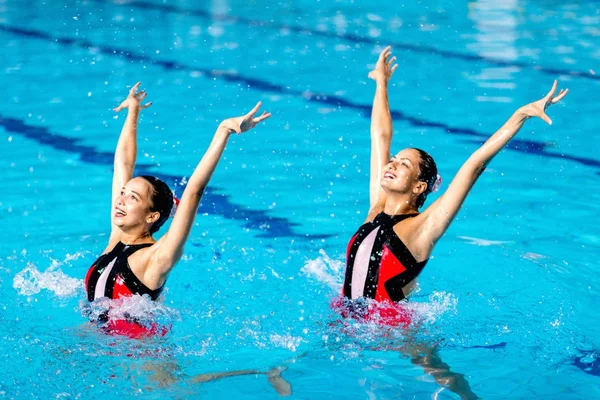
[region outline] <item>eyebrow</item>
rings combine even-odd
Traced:
[[[139,197],[141,198],[141,195],[135,191],[132,190],[131,192],[135,194]]]
[[[409,159],[405,157],[400,159],[401,160],[406,160],[410,162],[412,164],[414,163]]]

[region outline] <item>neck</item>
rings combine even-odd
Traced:
[[[154,242],[153,238],[149,232],[130,232],[122,231],[120,237],[120,241],[127,245],[132,245],[137,244]]]
[[[387,215],[409,214],[418,213],[418,208],[417,208],[411,195],[401,194],[394,194],[388,193],[385,205],[383,210]]]

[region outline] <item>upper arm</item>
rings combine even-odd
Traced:
[[[390,161],[391,134],[379,134],[372,132],[371,145],[370,174],[370,184],[369,188],[370,200],[370,209],[383,208],[387,197],[381,186],[382,173],[384,166]]]
[[[419,233],[419,241],[433,246],[446,231],[460,209],[471,189],[485,168],[478,160],[477,157],[472,156],[460,169],[444,194],[428,207],[420,216],[423,220],[422,228]]]
[[[115,159],[112,183],[110,205],[110,214],[109,214],[111,225],[111,232],[108,247],[111,247],[119,241],[120,231],[113,223],[113,217],[116,201],[126,183],[131,179],[133,175],[134,165],[127,165]]]
[[[151,267],[163,275],[168,275],[183,254],[184,246],[192,227],[196,214],[201,194],[193,193],[186,191],[182,197],[178,206],[174,217],[169,229],[155,244],[156,249],[151,260]]]

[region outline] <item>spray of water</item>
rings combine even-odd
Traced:
[[[40,271],[33,263],[28,263],[24,269],[15,275],[13,282],[13,286],[20,295],[29,296],[36,294],[43,290],[47,290],[53,292],[56,296],[63,297],[75,296],[79,290],[83,288],[83,281],[79,279],[73,278],[65,274],[59,267],[60,263],[54,261],[51,266],[44,271]]]

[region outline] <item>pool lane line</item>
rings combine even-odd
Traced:
[[[11,26],[0,23],[0,31],[24,37],[49,41],[69,46],[75,46],[86,49],[94,49],[104,54],[124,58],[130,61],[143,62],[169,70],[186,70],[200,73],[204,76],[244,85],[250,89],[255,90],[299,97],[308,102],[318,103],[339,108],[345,107],[359,111],[365,118],[370,118],[372,104],[359,104],[338,96],[299,90],[276,84],[260,79],[241,75],[237,73],[197,67],[171,60],[165,60],[155,59],[144,54],[137,54],[130,50],[98,45],[83,39],[67,37],[54,37],[47,33],[42,31]],[[568,155],[561,153],[552,153],[545,150],[548,146],[545,142],[514,138],[505,147],[506,149],[528,154],[549,158],[561,159],[575,162],[587,166],[600,167],[600,161],[595,159]],[[409,116],[398,110],[390,110],[391,115],[394,120],[402,121],[412,126],[420,128],[437,128],[448,134],[479,138],[473,143],[482,143],[490,137],[491,133],[482,133],[470,128],[454,127],[441,122],[430,121]]]
[[[301,225],[285,218],[269,216],[265,210],[253,209],[234,203],[227,194],[223,194],[224,190],[216,186],[210,185],[205,189],[197,214],[209,213],[218,215],[226,219],[243,222],[242,227],[249,229],[256,230],[260,232],[256,237],[265,238],[276,238],[283,237],[309,240],[327,238],[334,235],[324,235],[302,234],[294,232],[294,228]],[[95,165],[108,166],[113,167],[114,153],[99,151],[94,147],[78,143],[82,140],[54,133],[45,127],[31,125],[20,119],[0,115],[0,126],[9,133],[23,137],[54,149],[78,155],[82,162]],[[177,176],[156,172],[151,164],[136,164],[136,175],[154,175],[169,184],[171,188],[176,190],[176,195],[180,195],[185,188],[178,183],[181,179],[181,175]]]
[[[391,45],[394,50],[400,49],[411,52],[438,56],[449,59],[456,59],[471,62],[480,62],[501,67],[514,67],[532,70],[556,77],[556,75],[563,75],[594,80],[600,80],[600,76],[587,71],[573,71],[568,69],[547,67],[519,61],[509,61],[473,54],[463,53],[440,49],[430,46],[364,37],[358,35],[317,30],[301,26],[247,18],[245,17],[214,13],[202,10],[181,8],[173,5],[161,4],[155,4],[141,0],[136,0],[120,3],[102,0],[91,0],[98,3],[117,6],[128,6],[137,8],[181,15],[199,17],[215,21],[239,23],[276,30],[288,30],[292,32],[331,39],[338,39],[358,44],[383,45]]]

